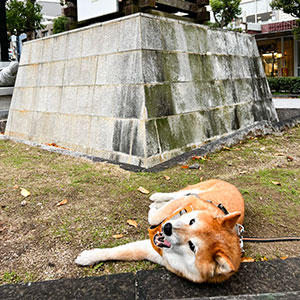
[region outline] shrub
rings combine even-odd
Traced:
[[[67,26],[69,22],[68,18],[65,16],[60,16],[53,20],[53,33],[55,34],[60,33],[66,31],[67,31]]]
[[[300,77],[268,77],[268,81],[270,88],[272,92],[277,92],[296,93],[300,93]]]

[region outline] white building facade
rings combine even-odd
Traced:
[[[300,41],[295,40],[292,30],[296,25],[296,19],[280,10],[273,10],[270,5],[273,0],[241,0],[240,6],[242,10],[240,17],[232,25],[236,28],[241,28],[247,32],[255,35],[265,70],[267,76],[300,76]],[[211,20],[213,23],[214,19],[212,13],[211,14]]]
[[[41,4],[43,17],[42,24],[46,27],[38,32],[38,37],[44,37],[53,34],[53,20],[58,17],[62,15],[62,7],[59,0],[38,0],[37,2],[40,6]]]
[[[265,70],[267,76],[300,76],[300,59],[299,55],[300,49],[300,42],[295,39],[292,30],[296,25],[296,19],[290,15],[284,13],[280,10],[273,10],[270,5],[271,0],[242,0],[240,6],[242,10],[241,20],[239,21],[246,31],[255,35]]]

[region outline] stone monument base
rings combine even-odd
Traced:
[[[20,64],[6,131],[6,135],[39,143],[54,143],[60,146],[113,161],[149,168],[187,151],[198,147],[209,141],[228,135],[262,120],[277,121],[277,116],[271,100],[271,96],[254,37],[234,32],[210,29],[202,25],[140,13],[115,20],[25,43]]]
[[[13,91],[13,87],[0,87],[0,133],[4,132],[8,115],[12,97]]]

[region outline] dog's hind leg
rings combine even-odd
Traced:
[[[150,240],[143,240],[111,248],[106,248],[100,249],[98,248],[84,251],[79,254],[75,261],[75,263],[79,265],[84,266],[92,265],[100,261],[115,260],[122,260],[129,261],[138,260],[142,260],[146,259],[164,266],[164,261],[162,257],[154,250],[151,244]]]

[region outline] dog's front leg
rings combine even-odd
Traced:
[[[84,266],[92,265],[100,261],[115,260],[123,260],[127,261],[138,260],[143,260],[145,259],[164,266],[164,261],[162,257],[154,250],[149,240],[143,240],[111,248],[104,248],[102,249],[98,248],[84,251],[79,254],[75,261],[75,263],[79,265]]]
[[[193,196],[188,196],[190,197],[184,197],[177,199],[172,200],[163,205],[161,208],[156,209],[155,207],[151,207],[148,214],[148,221],[150,225],[156,225],[161,223],[166,217],[170,215],[178,209],[185,206],[190,205],[193,201]]]

